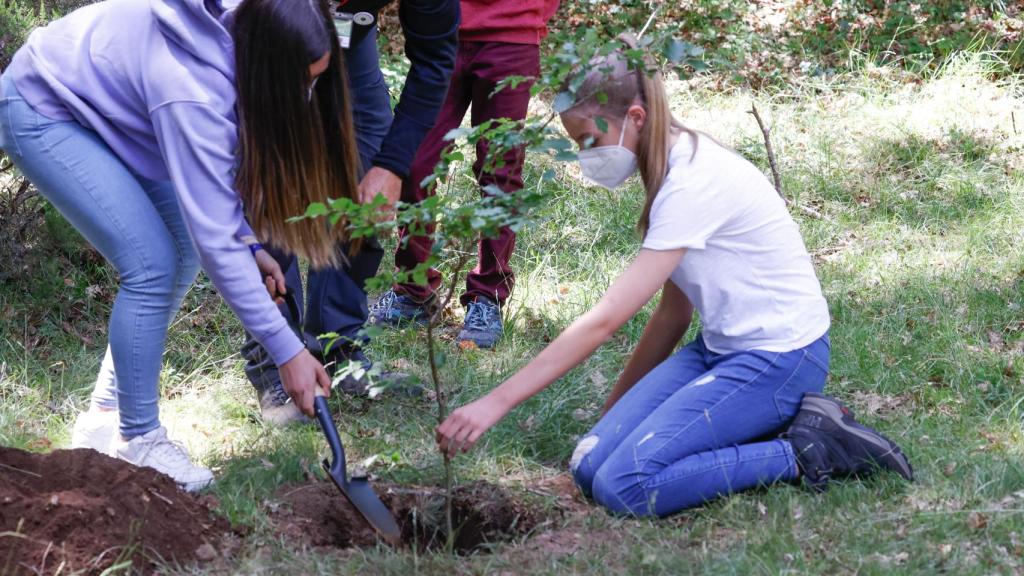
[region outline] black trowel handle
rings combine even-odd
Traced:
[[[336,478],[347,480],[345,455],[343,447],[326,400],[321,389],[317,387],[314,402],[316,417],[324,433],[332,453],[332,462],[328,463],[325,459],[323,464],[326,471]]]

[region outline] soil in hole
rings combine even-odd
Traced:
[[[306,485],[287,487],[278,492],[279,503],[270,512],[279,532],[292,542],[317,548],[343,548],[371,546],[379,542],[375,532],[331,482],[326,481]],[[457,534],[453,548],[462,554],[486,551],[488,544],[512,540],[528,533],[545,520],[545,514],[501,487],[482,481],[455,488],[453,503],[453,521]],[[375,487],[383,502],[394,514],[402,530],[402,537],[405,545],[423,550],[442,550],[446,544],[445,499],[441,488],[412,487],[377,483]]]
[[[227,522],[210,514],[211,498],[198,498],[180,490],[170,478],[152,469],[137,467],[90,450],[59,450],[45,455],[0,447],[0,574],[46,574],[75,571],[98,573],[115,563],[131,560],[137,572],[150,573],[157,561],[187,563],[198,559],[211,560],[225,551],[231,529]]]

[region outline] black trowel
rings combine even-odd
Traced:
[[[345,453],[326,401],[318,387],[315,402],[315,415],[323,431],[332,452],[332,462],[325,459],[322,463],[323,467],[340,491],[381,536],[391,544],[399,544],[401,535],[401,531],[391,511],[383,504],[365,476],[357,476],[347,477]]]
[[[332,481],[353,506],[385,540],[394,545],[400,544],[401,531],[392,513],[382,502],[370,484],[366,476],[354,476],[349,478],[347,474],[345,453],[325,397],[321,389],[317,387],[314,402],[316,418],[326,438],[332,453],[332,461],[324,460],[322,465]],[[298,307],[290,290],[284,297],[294,322],[298,323],[300,317]],[[302,339],[303,330],[297,330]]]

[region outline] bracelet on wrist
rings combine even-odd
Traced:
[[[264,249],[262,245],[257,242],[255,242],[248,245],[248,246],[253,256],[255,256],[258,251]]]

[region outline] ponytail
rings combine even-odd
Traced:
[[[696,142],[696,133],[688,129],[671,114],[668,98],[660,72],[648,58],[633,71],[625,54],[626,50],[634,51],[637,47],[635,38],[628,34],[622,34],[617,38],[624,43],[624,49],[619,49],[591,64],[578,93],[588,96],[566,112],[580,111],[604,117],[624,117],[630,106],[639,103],[646,109],[647,117],[640,134],[637,157],[640,173],[645,189],[645,200],[637,228],[643,238],[647,233],[652,205],[667,176],[671,137],[684,131]],[[605,94],[604,104],[598,104],[595,96],[600,93]]]

